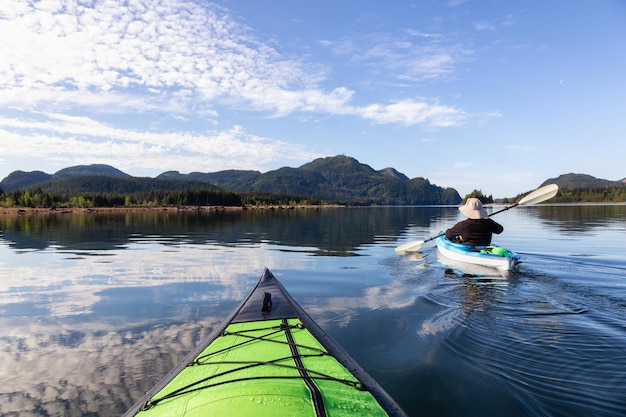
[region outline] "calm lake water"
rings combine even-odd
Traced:
[[[506,231],[493,241],[521,254],[524,262],[506,278],[490,272],[469,274],[441,263],[432,242],[426,243],[419,255],[399,256],[392,249],[400,244],[433,236],[462,218],[455,207],[402,207],[334,209],[258,210],[229,213],[144,211],[138,213],[0,217],[0,416],[120,416],[237,306],[268,266],[303,308],[389,392],[410,416],[623,416],[626,412],[626,205],[517,207],[496,216]]]

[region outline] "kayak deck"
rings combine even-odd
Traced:
[[[346,353],[327,336],[295,302],[267,268],[262,277],[242,305],[168,376],[135,405],[126,415],[149,416],[204,416],[208,415],[267,416],[287,415],[300,416],[342,416],[365,415],[378,416],[405,415],[395,403],[370,376],[365,373]]]
[[[435,241],[439,253],[452,260],[469,264],[477,265],[495,268],[501,271],[511,271],[520,261],[521,257],[517,254],[501,247],[491,245],[489,246],[472,246],[450,242],[445,236],[438,236]]]

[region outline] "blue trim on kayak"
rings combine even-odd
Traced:
[[[509,269],[514,265],[520,262],[521,257],[516,253],[495,245],[485,246],[475,246],[456,243],[450,241],[444,236],[440,236],[435,239],[438,250],[448,257],[454,256],[455,260],[471,264],[482,265],[505,269]],[[489,253],[496,247],[496,251],[502,254],[497,254]]]

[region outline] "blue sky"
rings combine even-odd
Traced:
[[[135,176],[155,176],[167,170],[211,172],[227,169],[252,169],[264,172],[286,166],[297,167],[319,157],[344,154],[378,169],[393,167],[411,178],[422,177],[439,186],[456,188],[462,196],[477,188],[498,198],[536,189],[546,179],[574,171],[613,181],[626,177],[626,2],[620,0],[398,1],[195,0],[1,0],[0,13],[0,179],[16,170],[53,172],[72,165],[106,163]]]

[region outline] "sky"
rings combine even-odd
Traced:
[[[298,167],[320,157],[347,155],[377,170],[392,167],[411,178],[422,177],[439,186],[455,188],[462,196],[476,189],[495,198],[510,197],[536,188],[547,179],[573,172],[615,181],[626,177],[626,2],[622,0],[416,0],[412,1],[330,0],[303,1],[291,0],[1,0],[0,13],[0,180],[16,170],[54,172],[73,165],[108,164],[134,176],[154,177],[165,171],[214,172],[229,169],[268,171],[286,166]]]

